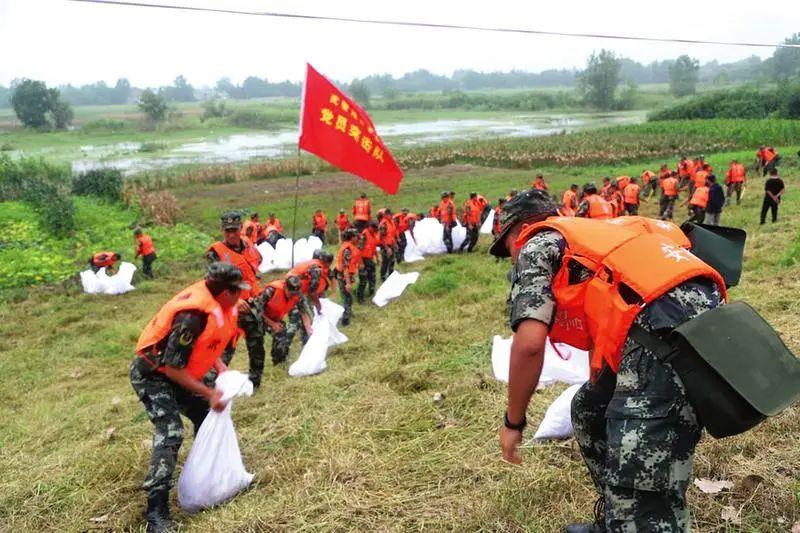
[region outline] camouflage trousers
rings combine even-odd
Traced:
[[[479,236],[480,227],[476,225],[472,225],[467,227],[467,232],[465,240],[462,243],[459,249],[462,252],[466,247],[468,252],[472,252],[477,244]]]
[[[288,321],[283,333],[287,340],[287,345],[286,350],[288,351],[295,336],[299,331],[302,344],[305,345],[309,338],[302,320],[303,313],[299,307],[303,306],[309,309],[312,307],[312,303],[305,301],[301,301],[289,312]]]
[[[344,312],[342,318],[343,325],[347,325],[352,317],[352,306],[353,302],[352,291],[352,285],[355,281],[355,276],[350,274],[343,274],[339,273],[337,276],[337,282],[342,300],[342,304],[344,307]],[[345,277],[351,281],[351,289],[347,291],[345,284]]]
[[[129,374],[132,387],[138,398],[142,402],[154,429],[152,444],[152,452],[149,468],[142,487],[151,495],[163,492],[168,492],[173,483],[173,477],[178,457],[178,453],[183,441],[183,425],[180,414],[187,416],[192,421],[196,435],[209,409],[208,403],[203,397],[196,396],[174,384],[159,372],[150,369],[149,365],[137,356],[131,364]]]
[[[407,244],[407,240],[405,232],[403,232],[398,235],[396,250],[395,258],[398,265],[404,262],[404,254]]]
[[[376,288],[376,264],[374,259],[363,259],[363,268],[359,270],[359,281],[357,291],[357,298],[359,303],[364,303],[366,297],[370,297],[374,296]]]
[[[381,249],[381,266],[380,273],[381,281],[385,281],[388,276],[394,271],[396,254],[396,247],[391,247],[383,246]]]
[[[674,207],[677,199],[677,197],[662,196],[659,203],[660,213],[660,218],[663,220],[672,220],[673,216]]]
[[[244,338],[248,353],[249,365],[249,369],[248,374],[255,387],[258,388],[263,374],[265,357],[264,339],[265,331],[263,322],[258,315],[261,311],[260,309],[255,309],[248,313],[239,313],[238,326],[244,333]],[[234,349],[228,349],[223,354],[222,359],[225,364],[229,365],[234,355]]]
[[[686,502],[686,493],[691,479],[694,450],[702,432],[694,410],[688,402],[683,384],[670,366],[661,362],[650,352],[629,341],[617,375],[606,366],[595,382],[588,382],[576,394],[572,403],[572,421],[575,435],[586,464],[605,505],[605,525],[608,532],[689,532],[690,520]]]
[[[443,225],[443,240],[448,254],[453,252],[453,247],[452,232],[454,224],[446,222]]]

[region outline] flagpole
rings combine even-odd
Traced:
[[[294,207],[292,231],[292,245],[291,262],[293,268],[294,266],[294,255],[297,218],[299,187],[299,182],[300,172],[299,168],[300,162],[300,148],[298,143],[297,152],[297,163],[295,166],[296,181],[295,186]]]

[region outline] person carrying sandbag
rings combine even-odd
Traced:
[[[575,436],[599,495],[594,522],[568,525],[567,533],[635,531],[686,532],[691,524],[686,500],[695,448],[703,428],[716,438],[742,433],[800,399],[800,364],[768,325],[744,303],[725,304],[727,286],[739,280],[744,242],[738,229],[687,225],[688,236],[672,223],[632,216],[614,222],[556,217],[557,207],[543,191],[528,191],[507,202],[502,211],[501,230],[489,251],[497,257],[511,257],[514,264],[510,297],[510,324],[515,333],[511,351],[507,409],[499,439],[504,460],[518,465],[522,460],[519,452],[528,404],[540,378],[546,338],[590,351],[591,380],[575,394],[570,410]]]
[[[237,332],[237,305],[242,291],[251,288],[243,280],[241,272],[231,264],[216,262],[208,266],[205,279],[185,288],[165,304],[147,324],[141,334],[136,346],[136,355],[130,365],[129,373],[131,385],[153,424],[153,445],[150,464],[143,486],[147,494],[147,532],[154,533],[172,531],[174,526],[170,516],[168,500],[179,450],[183,440],[182,413],[191,420],[196,434],[210,408],[220,412],[226,405],[221,401],[222,393],[204,384],[203,380],[212,368],[221,373],[227,368],[221,359],[224,350],[234,344]]]

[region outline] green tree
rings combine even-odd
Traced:
[[[679,97],[695,94],[698,80],[699,68],[699,61],[686,55],[681,55],[669,68],[669,75],[670,91],[674,96]]]
[[[138,106],[152,121],[157,122],[164,120],[168,109],[167,105],[163,97],[149,89],[147,89],[141,94]]]
[[[350,96],[356,100],[361,106],[365,108],[369,106],[370,95],[370,91],[365,83],[359,80],[354,80],[350,85],[349,89]]]
[[[783,80],[791,77],[800,75],[800,48],[777,48],[771,58],[773,78],[777,80]],[[784,40],[784,44],[789,44],[800,45],[800,33],[797,33]]]
[[[597,53],[592,53],[587,63],[587,67],[579,76],[579,88],[583,96],[585,103],[593,107],[604,110],[612,110],[615,105],[615,93],[620,80],[621,60],[612,52],[604,49]]]
[[[73,117],[73,113],[69,104],[61,98],[60,91],[56,88],[48,89],[43,81],[25,79],[13,84],[13,92],[11,100],[12,106],[19,120],[27,127],[39,128],[48,127],[54,127],[58,129],[66,128],[70,123]]]

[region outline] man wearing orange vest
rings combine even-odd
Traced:
[[[633,177],[623,191],[624,209],[628,215],[637,216],[640,203],[639,197],[640,193],[640,188],[635,177]]]
[[[607,201],[611,200],[612,185],[610,177],[603,177],[603,184],[599,192],[600,195]]]
[[[630,183],[632,177],[625,175],[616,178],[615,181],[617,187],[620,192],[624,191],[625,187]]]
[[[250,215],[250,219],[244,222],[241,233],[241,236],[247,238],[252,243],[258,245],[264,237],[264,231],[259,219],[257,211]]]
[[[377,222],[373,220],[369,222],[368,227],[360,234],[357,247],[359,248],[362,265],[358,272],[359,282],[357,290],[357,299],[359,303],[364,304],[366,295],[370,298],[375,295],[376,281],[377,249],[380,244],[381,238]]]
[[[381,267],[380,272],[380,278],[383,283],[394,270],[397,251],[397,242],[396,229],[392,221],[392,216],[391,209],[386,208],[385,213],[378,213],[378,230],[380,238]]]
[[[688,204],[690,206],[691,220],[697,223],[703,223],[705,216],[705,212],[709,199],[709,188],[706,183],[702,186],[697,186],[689,199],[680,205],[684,206]]]
[[[221,392],[205,385],[203,379],[213,367],[219,374],[227,369],[221,358],[225,348],[234,345],[237,329],[237,304],[241,291],[250,288],[242,279],[241,272],[232,265],[218,262],[209,265],[204,280],[185,288],[163,306],[144,328],[136,345],[136,355],[131,362],[129,374],[131,385],[153,425],[153,443],[149,468],[143,486],[147,494],[146,520],[148,532],[174,531],[169,509],[169,493],[184,433],[181,413],[193,422],[195,435],[210,408],[220,412],[225,407]]]
[[[477,244],[479,237],[479,233],[481,221],[481,216],[483,209],[483,205],[479,202],[477,192],[472,192],[469,199],[464,204],[462,217],[467,231],[466,237],[460,247],[459,251],[463,251],[466,247],[468,252],[472,252]]]
[[[253,298],[261,292],[258,283],[260,276],[258,269],[262,259],[261,254],[249,240],[241,237],[241,215],[235,211],[223,213],[221,220],[221,226],[223,233],[223,240],[215,242],[207,251],[207,259],[210,263],[217,262],[229,263],[239,269],[245,282],[249,285],[248,289],[243,290],[238,305],[238,326],[244,333],[249,359],[250,377],[256,387],[260,384],[260,372],[258,368],[262,369],[265,355],[263,338],[264,334],[262,320],[253,305]],[[224,354],[224,360],[227,365],[234,355],[233,351],[229,351]]]
[[[575,216],[576,213],[579,206],[578,197],[578,184],[572,184],[562,195],[562,204],[560,210],[562,216]]]
[[[457,215],[455,205],[448,192],[443,191],[441,194],[442,199],[438,207],[438,220],[443,226],[443,240],[448,254],[453,252],[452,230],[457,224]]]
[[[736,204],[740,206],[741,197],[743,188],[746,181],[746,167],[735,159],[731,161],[731,162],[726,175],[726,184],[727,192],[726,205],[730,205],[731,197],[733,192],[736,191]]]
[[[685,494],[691,481],[694,450],[702,429],[681,381],[673,368],[637,341],[639,332],[665,333],[708,310],[724,304],[725,286],[720,274],[686,250],[691,244],[676,225],[639,217],[630,217],[630,223],[622,225],[578,218],[550,218],[557,212],[553,201],[539,191],[529,191],[504,206],[501,231],[489,252],[498,257],[511,257],[514,264],[509,302],[511,328],[515,332],[511,349],[507,408],[499,435],[504,460],[518,465],[522,460],[519,449],[526,422],[527,407],[539,381],[547,338],[590,351],[591,379],[577,391],[570,408],[575,437],[600,497],[595,507],[595,523],[567,525],[566,532],[641,531],[687,532],[691,524]],[[607,275],[595,274],[593,265],[602,265]],[[582,283],[585,290],[575,290]]]
[[[296,333],[300,331],[302,345],[306,344],[311,333],[311,321],[315,308],[318,314],[322,312],[320,299],[330,287],[330,268],[333,262],[333,255],[329,252],[319,249],[314,251],[312,260],[301,263],[296,266],[287,273],[287,277],[296,276],[301,282],[301,298],[295,306],[289,313],[286,329],[286,342],[290,347]]]
[[[317,209],[312,217],[312,234],[321,240],[324,245],[325,242],[325,233],[327,229],[328,222],[326,217],[321,209]]]
[[[656,174],[652,172],[647,169],[644,169],[640,177],[642,182],[642,189],[641,193],[643,197],[647,198],[656,192],[658,181],[657,183]],[[666,165],[662,165],[662,170],[666,169]]]
[[[350,225],[348,217],[344,209],[340,209],[335,221],[338,232],[338,242],[341,243],[342,241],[342,234]]]
[[[660,214],[659,217],[662,220],[672,220],[673,216],[674,206],[677,200],[679,192],[679,180],[676,172],[672,171],[670,175],[661,181],[662,194],[659,203]]]
[[[535,179],[532,183],[531,188],[539,190],[548,191],[549,189],[542,174],[538,174]]]
[[[156,253],[151,236],[143,233],[142,228],[136,228],[134,231],[135,245],[135,252],[134,259],[140,256],[142,257],[142,270],[144,275],[152,280],[153,277],[152,268],[152,264],[157,258]]]
[[[281,280],[274,280],[266,285],[259,295],[253,298],[251,306],[263,324],[261,332],[262,346],[264,333],[269,332],[272,338],[271,358],[274,366],[285,362],[288,356],[291,342],[294,332],[290,338],[284,320],[300,301],[302,296],[302,281],[295,275],[287,274],[286,278]],[[263,356],[258,362],[251,359],[249,376],[255,387],[259,387],[263,373],[264,361]],[[302,321],[307,335],[311,335],[311,323],[307,313],[303,312]]]
[[[679,187],[682,188],[686,186],[690,180],[695,170],[695,166],[694,162],[690,160],[685,156],[682,155],[677,167],[677,176],[679,183]]]
[[[335,266],[336,276],[345,310],[342,319],[342,325],[345,326],[349,325],[352,314],[352,289],[356,276],[362,267],[361,253],[356,243],[359,235],[358,231],[354,228],[349,228],[343,233],[344,241],[337,253]]]
[[[353,211],[353,225],[359,233],[363,230],[371,219],[371,202],[367,197],[366,193],[361,193],[360,197],[355,200]]]
[[[121,260],[121,254],[117,252],[104,251],[95,253],[88,261],[89,268],[96,274],[102,268],[106,268],[107,273],[111,271],[116,263]]]
[[[614,210],[611,204],[597,194],[597,189],[595,184],[590,182],[584,185],[583,190],[583,199],[579,206],[575,216],[596,219],[609,219],[614,217]]]
[[[756,155],[757,157],[757,166],[761,169],[763,173],[762,175],[765,176],[773,169],[777,167],[778,162],[780,161],[780,157],[774,146],[766,147],[762,145]]]
[[[405,233],[409,228],[409,208],[403,208],[400,213],[393,215],[392,220],[396,232],[397,248],[397,252],[395,258],[397,264],[403,263],[404,259],[404,254],[407,244],[407,239]]]
[[[699,187],[705,186],[707,179],[710,174],[711,173],[703,168],[699,168],[695,173],[690,184],[690,195]]]

